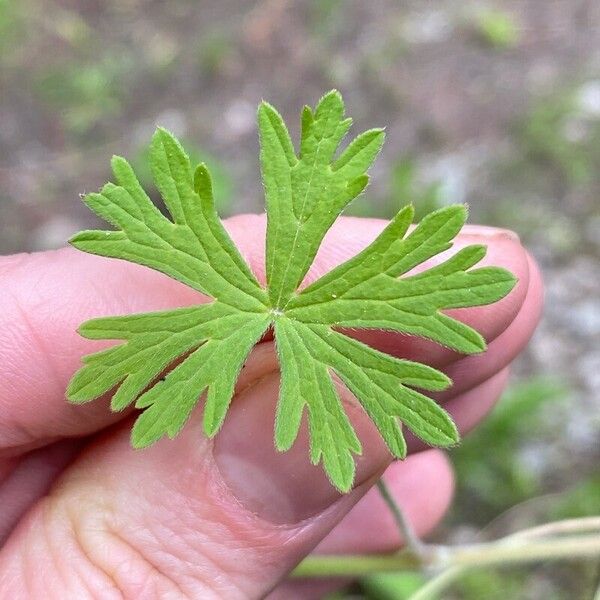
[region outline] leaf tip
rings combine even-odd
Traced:
[[[463,216],[464,216],[465,221],[468,217],[469,213],[469,205],[466,203],[458,203],[460,204],[455,204],[450,206],[450,208],[456,207],[455,208],[455,212]]]
[[[318,103],[319,105],[324,101],[333,101],[343,103],[342,95],[338,89],[334,88],[322,95]]]
[[[162,126],[158,125],[153,135],[153,137],[157,137],[164,136],[173,137],[173,135],[169,130]]]
[[[363,174],[348,182],[347,187],[348,192],[351,193],[355,197],[362,193],[367,186],[370,180],[369,175]]]
[[[485,352],[487,350],[488,346],[487,342],[483,336],[477,332],[477,337],[473,336],[472,345],[472,349],[467,353],[472,354],[477,354]]]
[[[341,480],[335,480],[331,477],[330,481],[335,488],[342,494],[346,494],[351,491],[354,481],[354,476],[352,476],[352,479],[346,480],[347,479]]]
[[[88,231],[81,231],[71,236],[67,241],[68,244],[78,249],[82,242],[86,241],[87,235]]]
[[[461,437],[456,425],[452,419],[449,420],[452,426],[452,430],[447,437],[447,443],[443,447],[449,448],[459,445],[461,441]]]
[[[148,447],[154,444],[162,436],[150,435],[146,432],[145,433],[140,431],[140,423],[144,414],[142,414],[136,421],[131,432],[130,439],[131,446],[136,450],[140,450]]]
[[[202,162],[196,166],[194,173],[193,180],[194,191],[199,195],[201,199],[212,199],[213,193],[211,176],[206,164]]]
[[[411,222],[414,218],[415,212],[415,207],[413,202],[410,202],[410,203],[404,206],[398,213],[397,217],[403,217],[405,216],[409,218]]]
[[[65,397],[68,402],[76,404],[82,402],[78,397],[78,390],[76,389],[75,382],[77,374],[75,374],[69,383],[66,389],[65,393]]]
[[[182,145],[174,134],[164,127],[162,126],[157,126],[151,140],[151,149],[155,149],[159,146],[165,146],[170,144],[174,145],[177,149],[187,157],[187,156]]]
[[[266,117],[267,118],[272,117],[272,116],[281,118],[278,112],[272,104],[267,101],[263,99],[259,104],[257,112],[259,119]]]
[[[364,135],[368,135],[369,141],[374,141],[378,149],[377,153],[379,152],[385,141],[386,135],[386,131],[384,127],[379,127],[368,130]]]
[[[205,413],[203,420],[203,430],[205,434],[208,438],[213,438],[217,434],[221,427],[222,422],[217,421],[213,418],[209,417],[208,413]]]
[[[302,109],[301,116],[302,123],[303,125],[307,125],[311,123],[314,119],[314,115],[312,109],[309,105],[304,105]]]
[[[321,97],[316,105],[315,114],[318,116],[330,111],[340,118],[343,116],[345,107],[342,95],[337,89],[332,89]]]
[[[87,338],[89,321],[86,321],[78,326],[75,332],[80,336],[86,338]]]
[[[113,154],[110,161],[111,166],[113,170],[113,171],[121,166],[129,165],[128,164],[126,160],[123,156],[122,156],[115,154]]]
[[[86,403],[94,399],[89,394],[85,394],[83,390],[85,386],[82,386],[80,380],[85,367],[83,367],[74,374],[67,387],[65,393],[65,397],[67,401],[73,404],[81,404]]]

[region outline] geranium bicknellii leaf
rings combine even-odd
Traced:
[[[485,255],[485,246],[469,245],[430,269],[421,267],[427,260],[449,249],[467,218],[466,208],[458,204],[430,213],[411,231],[413,207],[405,206],[369,246],[304,289],[299,289],[326,233],[346,206],[367,187],[369,168],[382,147],[384,134],[380,128],[362,133],[338,155],[338,149],[351,124],[338,91],[325,94],[315,109],[303,109],[300,148],[297,153],[280,114],[266,102],[260,105],[258,115],[261,149],[261,167],[267,208],[266,287],[261,286],[228,235],[215,210],[210,177],[204,164],[194,169],[179,142],[164,129],[158,129],[152,141],[150,159],[154,180],[171,218],[164,217],[144,192],[128,162],[117,156],[112,162],[115,181],[83,199],[93,211],[116,228],[112,231],[83,231],[70,241],[76,247],[89,253],[128,260],[160,271],[209,297],[197,306],[147,314],[95,319],[81,326],[80,334],[90,339],[123,340],[120,344],[84,358],[84,366],[74,375],[67,392],[71,402],[88,402],[114,389],[111,408],[119,411],[132,404],[144,410],[133,427],[132,444],[139,448],[179,432],[204,393],[204,432],[214,436],[226,417],[238,374],[254,345],[272,327],[280,363],[281,387],[275,423],[275,444],[282,452],[292,447],[305,414],[311,439],[310,459],[322,463],[333,484],[343,492],[351,488],[354,477],[354,457],[362,448],[337,391],[341,384],[348,388],[375,424],[393,454],[401,458],[407,455],[402,423],[430,445],[446,447],[459,441],[457,430],[449,415],[423,392],[447,389],[451,380],[434,368],[382,353],[341,332],[340,328],[389,330],[425,337],[466,354],[485,350],[485,342],[479,333],[443,312],[448,309],[494,303],[509,293],[516,281],[510,272],[496,267],[473,268]]]

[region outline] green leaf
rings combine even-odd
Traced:
[[[203,344],[168,374],[165,378],[139,397],[135,407],[146,409],[134,426],[132,438],[134,447],[144,447],[156,441],[165,434],[172,438],[181,430],[202,393],[208,389],[204,412],[204,430],[207,435],[213,435],[220,428],[233,395],[234,385],[245,359],[252,348],[256,344],[268,325],[268,318],[265,314],[246,319],[246,323],[242,323],[239,314],[237,325],[225,333],[221,331]]]
[[[300,424],[300,419],[304,406],[308,406],[308,420],[311,443],[311,461],[316,464],[322,459],[326,470],[331,479],[342,489],[350,489],[354,476],[354,466],[353,453],[361,453],[361,446],[340,401],[328,372],[328,364],[315,358],[311,353],[311,346],[305,342],[305,328],[286,318],[281,318],[275,322],[275,333],[278,351],[281,361],[281,392],[276,421],[275,438],[277,449],[288,450],[295,440]]]
[[[83,202],[114,227],[115,231],[84,231],[70,241],[80,250],[146,265],[184,283],[208,297],[197,306],[147,314],[93,319],[79,329],[84,338],[122,342],[85,358],[66,391],[71,402],[82,403],[112,392],[112,410],[121,410],[133,404],[143,411],[133,427],[132,444],[140,448],[179,433],[202,396],[204,433],[215,436],[226,417],[240,369],[255,344],[272,328],[280,364],[281,386],[275,422],[275,446],[283,452],[295,443],[304,416],[309,430],[311,462],[322,464],[333,485],[346,492],[354,480],[354,458],[362,449],[337,389],[345,385],[378,429],[393,455],[402,458],[407,454],[402,423],[429,444],[445,448],[458,442],[458,432],[448,413],[422,392],[445,390],[451,383],[446,376],[429,366],[390,356],[340,332],[339,328],[383,329],[425,337],[464,353],[484,351],[486,344],[478,332],[444,313],[447,309],[493,303],[508,294],[516,282],[511,273],[495,267],[473,268],[485,255],[485,246],[468,246],[430,268],[421,265],[449,248],[467,218],[464,206],[451,206],[429,214],[409,233],[414,210],[407,205],[367,248],[302,290],[302,282],[327,231],[345,208],[368,185],[367,171],[383,145],[383,131],[375,128],[360,135],[341,152],[337,151],[351,124],[338,91],[325,94],[314,111],[306,106],[302,113],[300,151],[297,155],[282,117],[266,102],[257,111],[261,146],[261,167],[267,206],[266,264],[267,286],[262,288],[228,235],[215,210],[210,175],[202,163],[194,169],[179,142],[163,128],[156,131],[150,150],[151,171],[171,218],[164,217],[152,203],[125,158],[113,157],[112,166],[116,181],[85,197]]]
[[[286,305],[300,284],[312,262],[326,232],[348,204],[363,191],[369,181],[366,172],[379,152],[384,140],[383,130],[377,129],[365,132],[353,141],[336,161],[333,156],[351,124],[351,119],[344,119],[344,107],[340,93],[334,90],[322,98],[313,112],[306,106],[303,113],[300,157],[296,157],[288,131],[281,117],[273,107],[266,103],[261,104],[258,115],[261,149],[261,166],[267,206],[266,267],[269,296],[273,307],[280,309]]]
[[[215,210],[210,179],[206,169],[197,169],[195,182],[188,158],[178,142],[165,130],[159,128],[153,138],[150,156],[155,182],[173,219],[169,220],[160,213],[141,188],[134,173],[123,158],[114,157],[112,163],[116,180],[120,185],[106,184],[99,193],[88,194],[83,200],[91,210],[117,228],[117,231],[84,231],[74,236],[69,242],[77,248],[93,254],[123,259],[156,269],[212,297],[222,296],[237,307],[253,311],[265,310],[267,297],[226,232]]]

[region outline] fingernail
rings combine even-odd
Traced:
[[[279,524],[294,524],[319,514],[338,500],[341,495],[328,480],[321,465],[315,466],[310,463],[307,429],[304,422],[295,444],[288,452],[279,452],[275,449],[273,438],[275,410],[279,389],[279,374],[272,373],[264,377],[251,387],[246,389],[234,399],[223,428],[216,438],[214,448],[214,458],[224,481],[238,501],[248,510],[265,520]],[[359,406],[345,403],[363,446],[363,454],[356,458],[356,471],[355,486],[360,485],[386,466],[390,457],[376,429]],[[340,393],[349,400],[349,392],[344,390]]]
[[[463,229],[463,233],[467,235],[472,235],[478,237],[493,239],[497,239],[502,238],[520,243],[520,239],[517,233],[511,230],[489,226],[479,225],[466,225]]]

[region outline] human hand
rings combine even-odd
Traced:
[[[221,432],[213,441],[204,438],[197,412],[176,440],[164,440],[141,452],[129,447],[132,412],[110,413],[108,397],[81,407],[65,402],[64,391],[82,356],[104,346],[79,338],[75,329],[88,318],[173,308],[203,301],[195,291],[159,273],[128,263],[66,250],[0,258],[0,598],[28,598],[260,598],[275,589],[273,596],[307,598],[319,593],[318,583],[285,583],[288,572],[318,545],[317,551],[333,553],[390,551],[402,544],[388,512],[371,486],[385,470],[386,480],[418,532],[423,535],[439,521],[451,499],[453,483],[451,467],[441,450],[425,450],[416,439],[409,439],[410,457],[394,464],[376,430],[360,410],[350,412],[365,451],[357,460],[356,487],[342,497],[331,486],[320,468],[309,464],[305,431],[290,452],[279,454],[273,448],[273,420],[278,391],[277,361],[270,341],[257,345],[240,377],[232,407]],[[494,305],[451,311],[474,327],[490,342],[487,352],[467,358],[430,342],[388,332],[361,332],[357,337],[389,353],[422,361],[444,370],[455,382],[450,390],[439,395],[463,434],[485,416],[504,389],[510,362],[525,345],[537,323],[541,308],[541,283],[538,269],[512,233],[487,227],[466,226],[452,249],[468,243],[483,243],[489,247],[484,263],[507,267],[520,281],[508,296]],[[359,251],[379,233],[385,223],[376,220],[341,218],[328,235],[308,277],[315,278]],[[225,226],[260,279],[264,280],[264,216],[245,215],[228,220]],[[352,401],[348,391],[340,391],[346,403]]]

